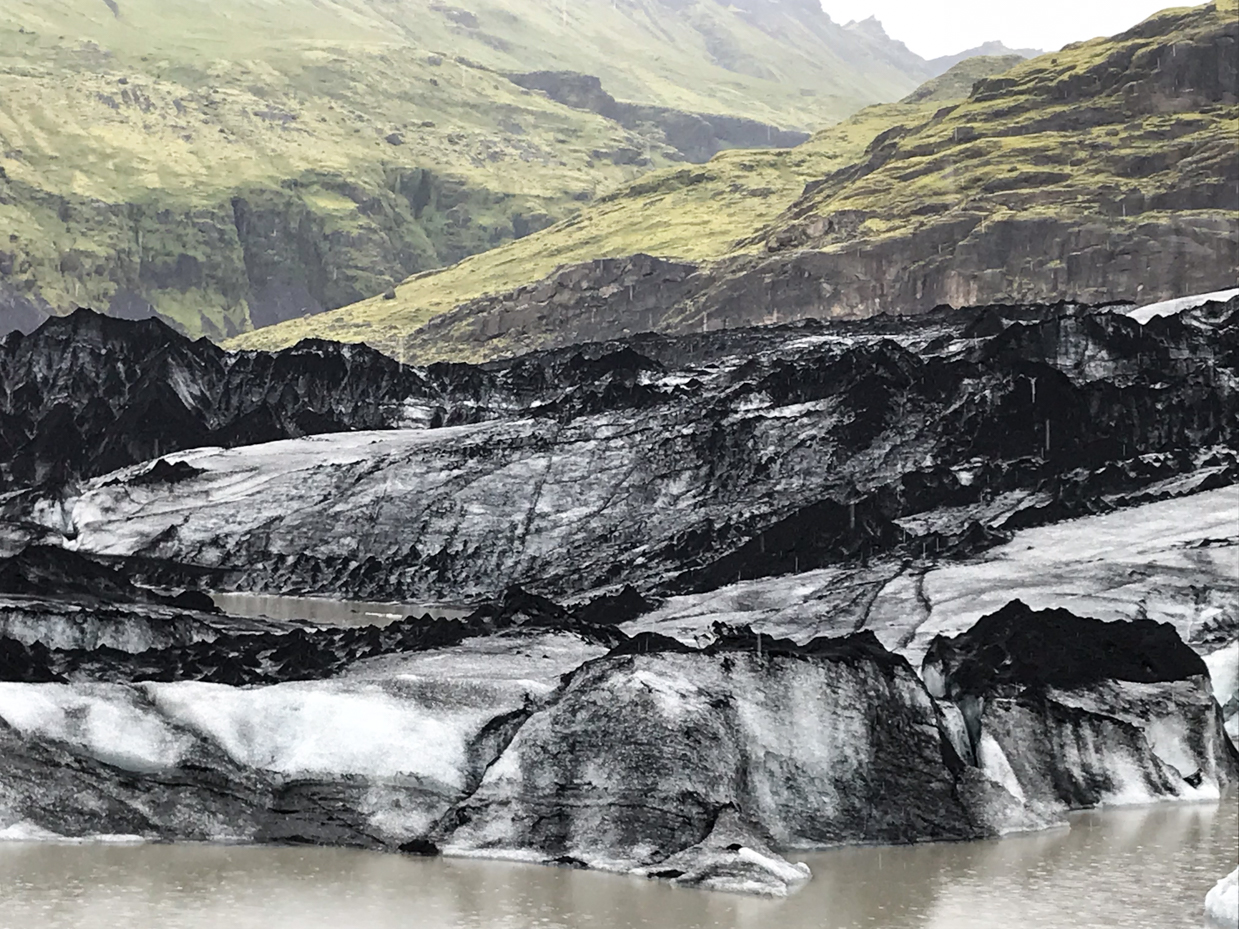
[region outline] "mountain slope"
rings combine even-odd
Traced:
[[[463,7],[430,0],[222,0],[208,5],[180,0],[13,0],[0,11],[0,218],[10,237],[0,244],[0,321],[28,329],[42,314],[89,304],[123,316],[148,316],[154,308],[192,334],[223,335],[371,297],[412,273],[444,265],[565,218],[595,196],[649,169],[729,147],[779,139],[779,130],[826,126],[867,103],[900,97],[928,75],[920,63],[886,61],[871,40],[837,27],[811,2],[760,0],[745,4],[582,1],[557,6],[529,0],[461,0]],[[601,78],[600,89],[635,108],[614,119],[521,84],[531,71]]]
[[[1023,59],[1037,57],[1043,54],[1042,50],[1028,48],[1020,49],[1012,49],[1008,47],[1001,41],[989,41],[977,46],[952,55],[942,56],[928,60],[927,65],[935,75],[943,73],[966,59],[981,56],[1017,56]]]
[[[1005,70],[1011,62],[1000,58],[972,59],[924,85],[902,103],[870,106],[791,150],[755,150],[724,152],[702,165],[657,170],[595,201],[575,216],[555,226],[472,257],[450,267],[416,276],[394,288],[395,298],[377,297],[343,309],[251,332],[228,344],[240,347],[269,348],[290,345],[304,337],[322,337],[346,341],[373,341],[400,352],[400,336],[465,302],[532,283],[569,264],[641,253],[682,262],[710,261],[728,255],[739,238],[752,235],[774,220],[812,183],[861,159],[873,137],[895,125],[917,125],[931,118],[953,92],[964,96],[978,78]],[[445,346],[445,357],[465,357]]]
[[[677,259],[672,265],[642,259],[569,267],[534,287],[512,274],[507,293],[495,286],[480,297],[453,290],[453,273],[408,282],[388,309],[374,302],[250,336],[239,344],[274,347],[311,334],[372,342],[414,358],[483,358],[645,329],[677,332],[779,319],[924,312],[939,304],[1068,300],[1142,302],[1234,286],[1239,254],[1235,212],[1239,205],[1239,104],[1234,51],[1239,31],[1234,0],[1165,12],[1112,39],[1079,43],[978,83],[969,99],[951,107],[927,102],[879,112],[866,149],[848,151],[848,164],[821,171],[783,213],[754,235],[739,223],[729,228],[740,241],[726,256],[632,247]],[[648,228],[674,228],[683,218],[682,205],[669,197],[665,208],[651,201],[642,219]],[[531,254],[550,256],[563,233],[551,228],[526,245]],[[817,141],[772,158],[777,164],[799,164]],[[749,153],[716,163],[741,165],[759,162]],[[723,229],[706,222],[715,243],[724,239]],[[498,270],[497,255],[487,256],[485,269]],[[439,282],[450,298],[435,304]],[[443,314],[458,297],[470,300]]]

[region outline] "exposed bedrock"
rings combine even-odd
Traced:
[[[544,92],[550,98],[571,107],[588,110],[615,121],[627,129],[648,135],[659,135],[688,162],[704,163],[720,151],[730,148],[790,148],[809,140],[809,133],[784,129],[752,119],[714,114],[699,114],[663,107],[620,102],[604,90],[599,77],[568,71],[540,71],[507,75],[520,87]],[[645,157],[634,149],[632,157]]]
[[[490,356],[618,338],[643,330],[679,334],[803,319],[845,319],[925,313],[944,305],[963,307],[1011,300],[1032,303],[1069,299],[1098,304],[1110,301],[1144,302],[1233,287],[1239,252],[1234,223],[1222,215],[1194,215],[1186,204],[1171,220],[1145,221],[1100,216],[1087,221],[1025,216],[995,219],[979,212],[939,223],[913,237],[876,241],[852,250],[812,250],[795,241],[782,241],[776,254],[739,256],[711,265],[697,265],[643,255],[601,259],[562,268],[543,280],[503,293],[476,298],[432,319],[403,342],[412,357],[442,357],[445,339],[456,357]],[[858,228],[868,216],[832,216],[844,240],[849,219]],[[1219,194],[1234,202],[1235,182],[1219,185]]]
[[[618,636],[619,645],[538,624],[571,619],[515,592],[491,608],[489,618],[515,626],[349,656],[314,679],[245,687],[206,683],[183,665],[163,680],[109,684],[80,669],[73,683],[0,683],[0,830],[37,835],[131,834],[150,838],[306,842],[511,858],[629,872],[711,888],[782,895],[809,876],[781,856],[792,849],[844,843],[960,839],[1046,826],[1067,810],[1111,802],[1216,798],[1236,777],[1236,761],[1201,662],[1166,626],[1084,621],[1065,613],[1048,617],[1045,636],[1065,635],[1097,658],[1085,674],[1042,657],[1024,626],[1039,619],[1016,603],[931,654],[931,695],[905,659],[886,650],[870,633],[798,644],[721,626],[712,644],[700,649],[656,635]],[[109,662],[130,658],[98,649],[90,672],[107,676]],[[300,631],[288,637],[337,639],[340,630]]]

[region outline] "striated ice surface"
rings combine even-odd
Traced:
[[[709,641],[713,623],[749,624],[763,632],[804,642],[818,635],[835,635],[871,628],[885,646],[906,655],[916,667],[935,635],[956,635],[1017,597],[1035,610],[1054,607],[1105,620],[1147,618],[1171,623],[1188,643],[1207,641],[1211,635],[1233,636],[1239,625],[1239,541],[1236,531],[1239,486],[1232,486],[1020,531],[1010,541],[970,559],[921,566],[878,561],[868,568],[840,567],[737,583],[706,593],[668,598],[659,608],[623,626],[626,632],[655,631],[689,642]],[[1222,672],[1231,652],[1226,652],[1214,662]]]
[[[467,639],[456,646],[364,659],[350,666],[342,675],[342,679],[392,679],[410,681],[483,681],[487,687],[514,695],[518,705],[525,696],[546,695],[559,686],[561,677],[591,659],[605,654],[608,649],[567,633],[536,635],[513,633]]]
[[[466,744],[471,736],[494,714],[488,710],[420,700],[417,693],[402,693],[399,687],[374,684],[343,685],[327,682],[288,683],[249,689],[196,682],[145,685],[154,705],[170,720],[221,746],[237,763],[289,775],[367,776],[375,778],[410,775],[437,782],[451,789],[463,788]]]
[[[1235,515],[1239,512],[1239,485],[1153,503],[1105,515],[1082,518],[1020,531],[1011,542],[990,550],[975,560],[939,566],[925,575],[924,594],[932,608],[929,617],[902,648],[917,661],[935,634],[956,634],[1016,597],[1034,609],[1065,608],[1076,614],[1107,620],[1146,618],[1172,623],[1189,644],[1210,626],[1226,619],[1233,629],[1239,618],[1239,548]]]

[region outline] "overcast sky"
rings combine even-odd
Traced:
[[[1191,0],[1007,0],[822,0],[823,9],[839,24],[875,15],[883,24],[888,34],[905,43],[915,52],[927,58],[956,53],[996,38],[1011,47],[1055,50],[1071,42],[1118,33],[1166,7],[1191,5]]]

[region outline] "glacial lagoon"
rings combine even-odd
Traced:
[[[211,596],[216,606],[224,612],[233,616],[278,620],[299,621],[313,625],[342,627],[363,626],[385,626],[404,617],[429,615],[439,618],[459,619],[468,616],[473,607],[460,604],[379,602],[299,596],[287,596],[238,592],[215,592]]]
[[[882,848],[849,848],[788,855],[809,864],[815,876],[801,892],[781,901],[677,888],[658,882],[570,869],[474,859],[417,858],[332,848],[175,845],[0,843],[0,929],[509,929],[998,929],[1204,929],[1203,895],[1239,857],[1239,798],[1232,795],[1218,804],[1163,805],[1075,814],[1071,828],[985,841]]]

